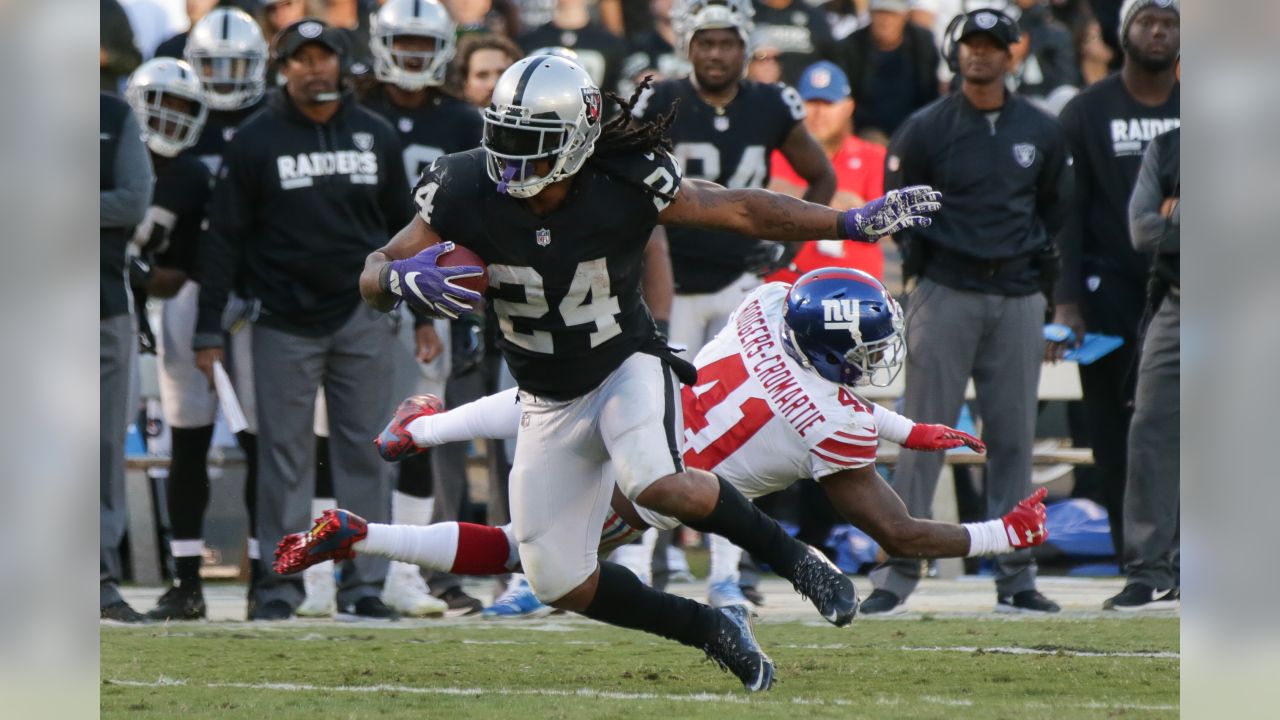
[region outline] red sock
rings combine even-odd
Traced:
[[[462,575],[492,575],[510,572],[507,564],[510,554],[510,546],[506,535],[501,528],[461,522],[458,525],[458,538],[457,549],[451,572]]]

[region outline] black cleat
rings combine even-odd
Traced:
[[[863,615],[881,614],[894,614],[904,611],[902,599],[892,592],[882,589],[874,589],[872,593],[860,604],[859,609]]]
[[[752,628],[749,611],[746,607],[735,605],[715,610],[722,616],[719,630],[714,640],[703,648],[708,658],[716,662],[724,670],[731,672],[740,679],[748,692],[757,692],[770,689],[774,679],[774,665],[770,658],[763,652],[755,638]]]
[[[1032,589],[1018,592],[1010,596],[999,596],[995,611],[1005,613],[1035,613],[1048,614],[1060,612],[1061,608],[1058,604],[1050,600],[1037,590]]]
[[[294,615],[294,608],[287,601],[280,599],[273,599],[262,603],[254,602],[249,610],[248,617],[249,621],[279,621],[292,619]]]
[[[172,587],[158,599],[156,607],[147,613],[148,618],[154,620],[198,620],[206,617],[206,607],[201,588],[187,588],[179,585]]]
[[[763,607],[765,604],[765,597],[756,586],[741,585],[740,589],[744,597],[756,607]]]
[[[448,614],[467,616],[478,614],[484,609],[484,604],[480,600],[465,593],[460,586],[453,586],[436,596],[448,605]]]
[[[823,617],[838,627],[845,626],[853,620],[858,608],[858,602],[856,590],[851,580],[820,551],[808,545],[808,552],[796,566],[791,582],[796,591],[810,600]]]
[[[377,596],[367,596],[358,599],[352,604],[340,608],[337,616],[341,619],[376,620],[397,620],[401,617],[399,613],[387,605]]]
[[[125,600],[119,600],[115,602],[100,608],[100,619],[126,623],[144,623],[148,621],[147,616],[137,612]]]

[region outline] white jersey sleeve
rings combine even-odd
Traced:
[[[808,463],[811,478],[818,479],[844,470],[861,468],[875,463],[878,448],[879,436],[871,404],[859,398],[842,386],[834,395],[837,406],[828,405],[824,410],[829,419],[810,445]]]

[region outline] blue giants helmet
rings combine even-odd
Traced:
[[[796,361],[830,381],[845,385],[872,385],[883,387],[892,383],[901,369],[905,357],[904,322],[901,308],[880,282],[864,271],[842,268],[821,268],[805,274],[796,281],[787,295],[784,313],[783,343],[785,349]]]

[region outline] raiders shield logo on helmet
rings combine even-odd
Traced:
[[[594,125],[600,120],[602,105],[602,97],[600,92],[597,88],[591,87],[585,87],[581,89],[583,98],[586,108],[586,113],[588,125]]]
[[[1030,143],[1018,143],[1013,146],[1013,151],[1015,159],[1020,166],[1024,168],[1030,168],[1035,160],[1036,149],[1034,145]]]
[[[360,151],[365,152],[370,151],[373,146],[373,137],[371,133],[365,132],[356,132],[352,134],[353,142]]]

